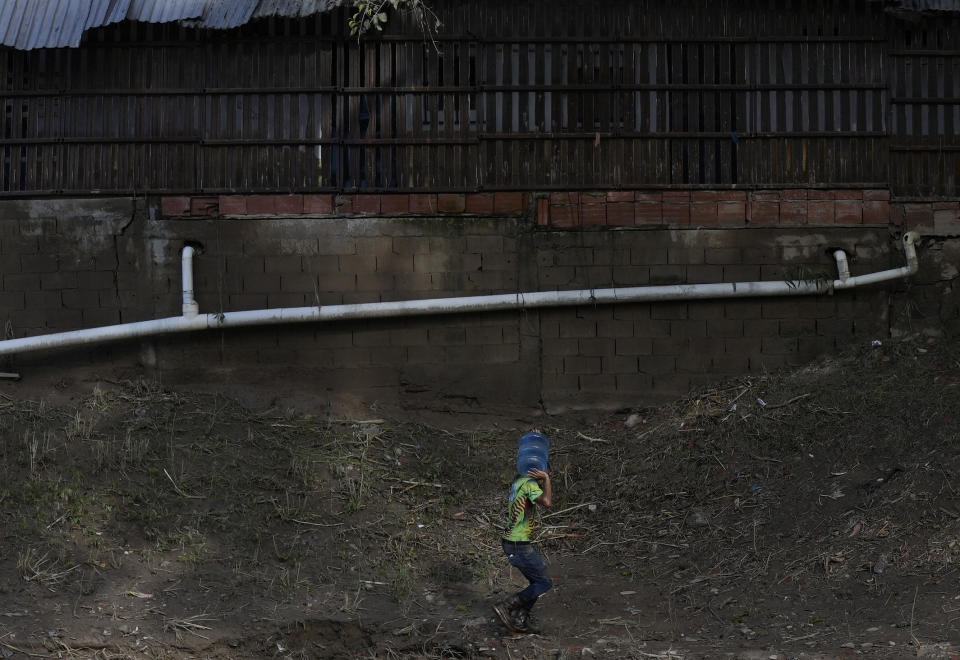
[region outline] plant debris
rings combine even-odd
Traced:
[[[781,658],[854,649],[865,655],[951,657],[959,614],[960,500],[953,477],[960,469],[960,344],[955,341],[924,342],[916,338],[856,349],[795,371],[731,379],[664,406],[633,408],[593,419],[574,413],[468,429],[375,410],[356,420],[249,407],[225,396],[167,389],[146,381],[99,383],[68,406],[21,398],[8,382],[0,422],[0,644],[10,652],[90,658],[146,653],[152,657],[343,657],[711,657],[747,646]],[[536,528],[557,586],[537,606],[543,634],[511,639],[490,615],[488,604],[524,582],[502,558],[499,539],[518,435],[535,425],[550,437],[555,498]]]

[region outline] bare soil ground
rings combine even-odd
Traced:
[[[247,406],[216,393],[174,391],[146,382],[91,379],[45,393],[4,382],[0,391],[0,658],[374,658],[439,657],[556,658],[749,658],[960,657],[960,482],[960,341],[913,340],[863,347],[798,371],[733,380],[669,405],[600,416],[433,415],[361,409],[348,416]],[[551,437],[556,502],[537,530],[557,585],[536,607],[543,634],[511,638],[493,616],[489,605],[524,583],[502,558],[498,542],[518,435],[535,425]]]

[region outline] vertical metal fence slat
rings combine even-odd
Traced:
[[[345,33],[346,11],[316,19],[257,21],[237,31],[204,36],[180,26],[127,24],[94,30],[79,50],[0,51],[1,83],[6,91],[0,188],[5,193],[58,190],[124,191],[213,190],[466,190],[507,188],[740,184],[811,185],[889,181],[896,195],[956,195],[957,187],[960,74],[956,17],[902,21],[874,5],[797,1],[785,5],[684,0],[670,7],[648,2],[523,4],[499,0],[464,7],[442,0],[436,4],[445,21],[439,54],[415,32],[413,22],[360,40]]]

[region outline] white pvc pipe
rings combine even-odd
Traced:
[[[915,248],[916,234],[911,231],[902,238],[907,266],[850,278],[845,255],[840,249],[834,253],[841,279],[830,281],[806,280],[674,285],[536,292],[292,308],[281,308],[200,315],[194,298],[192,270],[193,247],[185,247],[182,254],[183,316],[0,341],[0,356],[57,348],[212,328],[236,327],[277,323],[307,322],[473,312],[546,307],[721,298],[787,296],[818,294],[905,277],[917,272],[918,264]]]
[[[841,282],[847,280],[850,276],[848,261],[844,251],[839,249],[832,252],[835,259],[838,271],[838,278]]]
[[[915,243],[919,236],[916,232],[908,232],[903,235],[902,241],[907,264],[903,267],[837,280],[833,282],[833,288],[839,290],[868,285],[905,277],[915,274],[918,269],[918,259],[916,254]]]
[[[189,246],[184,246],[182,253],[182,312],[184,317],[191,317],[199,315],[199,307],[194,298],[194,290],[192,260],[195,251],[193,247]]]

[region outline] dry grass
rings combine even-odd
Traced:
[[[40,584],[48,588],[52,588],[63,583],[71,573],[78,569],[79,565],[64,567],[59,559],[50,558],[49,552],[45,552],[41,555],[39,551],[29,546],[25,551],[18,553],[17,566],[24,581]]]
[[[17,579],[58,593],[81,594],[96,576],[125,575],[129,553],[164,575],[171,570],[195,586],[211,575],[253,602],[285,604],[330,597],[341,615],[363,619],[377,599],[392,601],[402,630],[452,581],[495,593],[507,587],[498,540],[512,469],[515,435],[496,431],[440,429],[401,419],[342,420],[251,410],[226,397],[174,392],[140,381],[98,386],[75,408],[11,399],[0,407],[0,556],[16,559]],[[955,572],[960,554],[960,507],[955,506],[959,409],[957,345],[902,344],[859,351],[792,373],[739,378],[662,407],[627,410],[591,427],[563,417],[542,420],[550,439],[555,505],[538,526],[538,540],[550,556],[581,557],[630,582],[665,581],[671,616],[705,615],[730,626],[745,619],[730,594],[737,584],[764,583],[774,588],[815,583],[841,594],[860,584],[872,594],[888,596],[890,575],[912,571],[937,578]],[[162,631],[174,638],[218,638],[211,622],[226,616],[213,608],[210,614],[163,617]],[[424,658],[443,653],[442,641],[414,626],[410,643]]]
[[[163,626],[165,631],[173,632],[178,640],[181,638],[181,634],[189,634],[204,639],[210,639],[204,632],[212,630],[211,626],[205,624],[215,621],[217,618],[204,614],[199,614],[186,617],[166,619]]]

